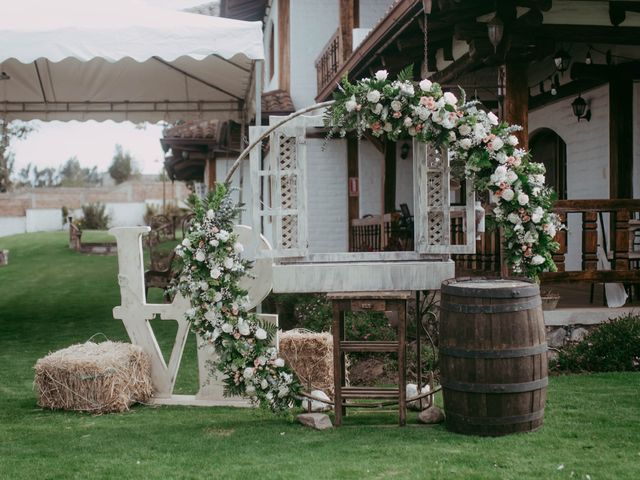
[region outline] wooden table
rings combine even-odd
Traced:
[[[399,411],[399,425],[406,425],[406,303],[411,296],[411,292],[355,292],[353,293],[331,293],[326,296],[333,304],[333,338],[335,405],[335,425],[340,426],[347,407],[359,406],[357,403],[348,403],[348,400],[377,399],[384,400],[397,400]],[[398,356],[398,388],[362,387],[350,387],[345,384],[345,352],[395,352]],[[395,341],[352,341],[345,338],[344,320],[346,311],[353,312],[383,312],[390,323],[397,330],[397,337]]]

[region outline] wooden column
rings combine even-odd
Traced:
[[[353,30],[358,23],[357,15],[359,10],[357,7],[358,0],[340,0],[339,8],[340,24],[340,38],[342,45],[342,62],[346,61],[352,53]]]
[[[347,137],[347,169],[348,183],[353,178],[357,179],[359,185],[358,141],[355,136],[352,135]],[[352,231],[351,226],[352,220],[359,218],[359,186],[357,193],[351,193],[349,185],[347,186],[348,202],[348,229],[349,251],[352,251],[353,246]]]
[[[216,159],[214,155],[210,153],[207,157],[206,164],[206,177],[207,187],[209,191],[215,190],[216,178],[217,174],[216,173]]]
[[[633,81],[631,76],[622,72],[617,71],[610,76],[609,94],[610,164],[610,198],[632,198],[632,178],[639,173],[633,171]]]
[[[288,91],[290,90],[290,4],[290,0],[278,0],[278,26],[279,48],[279,88]]]
[[[524,149],[528,149],[528,106],[529,98],[528,79],[527,64],[523,63],[508,63],[503,67],[505,70],[505,93],[504,104],[505,116],[504,120],[511,124],[521,125],[523,131],[515,133],[519,140],[519,146]]]

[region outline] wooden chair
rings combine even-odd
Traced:
[[[175,250],[171,250],[169,254],[163,254],[158,247],[162,234],[156,230],[152,230],[149,234],[147,244],[149,251],[150,266],[149,270],[145,271],[144,277],[145,281],[145,297],[148,293],[149,288],[159,288],[163,290],[165,300],[169,300],[169,296],[167,290],[176,274],[174,263],[176,257]]]

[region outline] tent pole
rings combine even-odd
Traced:
[[[261,126],[261,114],[262,116],[261,107],[262,81],[263,60],[256,60],[255,65],[255,122],[255,126]]]

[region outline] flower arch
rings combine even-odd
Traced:
[[[479,191],[489,190],[497,202],[493,210],[495,224],[503,230],[506,259],[513,272],[537,280],[543,271],[557,271],[551,255],[560,248],[554,238],[558,230],[564,227],[551,209],[554,196],[553,191],[545,186],[545,169],[543,164],[533,162],[529,153],[518,147],[518,138],[513,134],[523,128],[501,122],[496,115],[478,108],[478,101],[467,102],[463,90],[459,98],[451,92],[444,92],[439,84],[424,79],[416,84],[411,79],[412,66],[399,73],[396,80],[391,81],[386,70],[377,71],[373,78],[365,78],[352,84],[345,75],[334,97],[336,102],[327,109],[326,119],[332,134],[346,135],[347,131],[356,130],[360,136],[365,132],[394,141],[408,137],[433,144],[436,148],[447,147],[452,155],[452,162],[464,169],[464,174],[472,179],[475,189]]]

